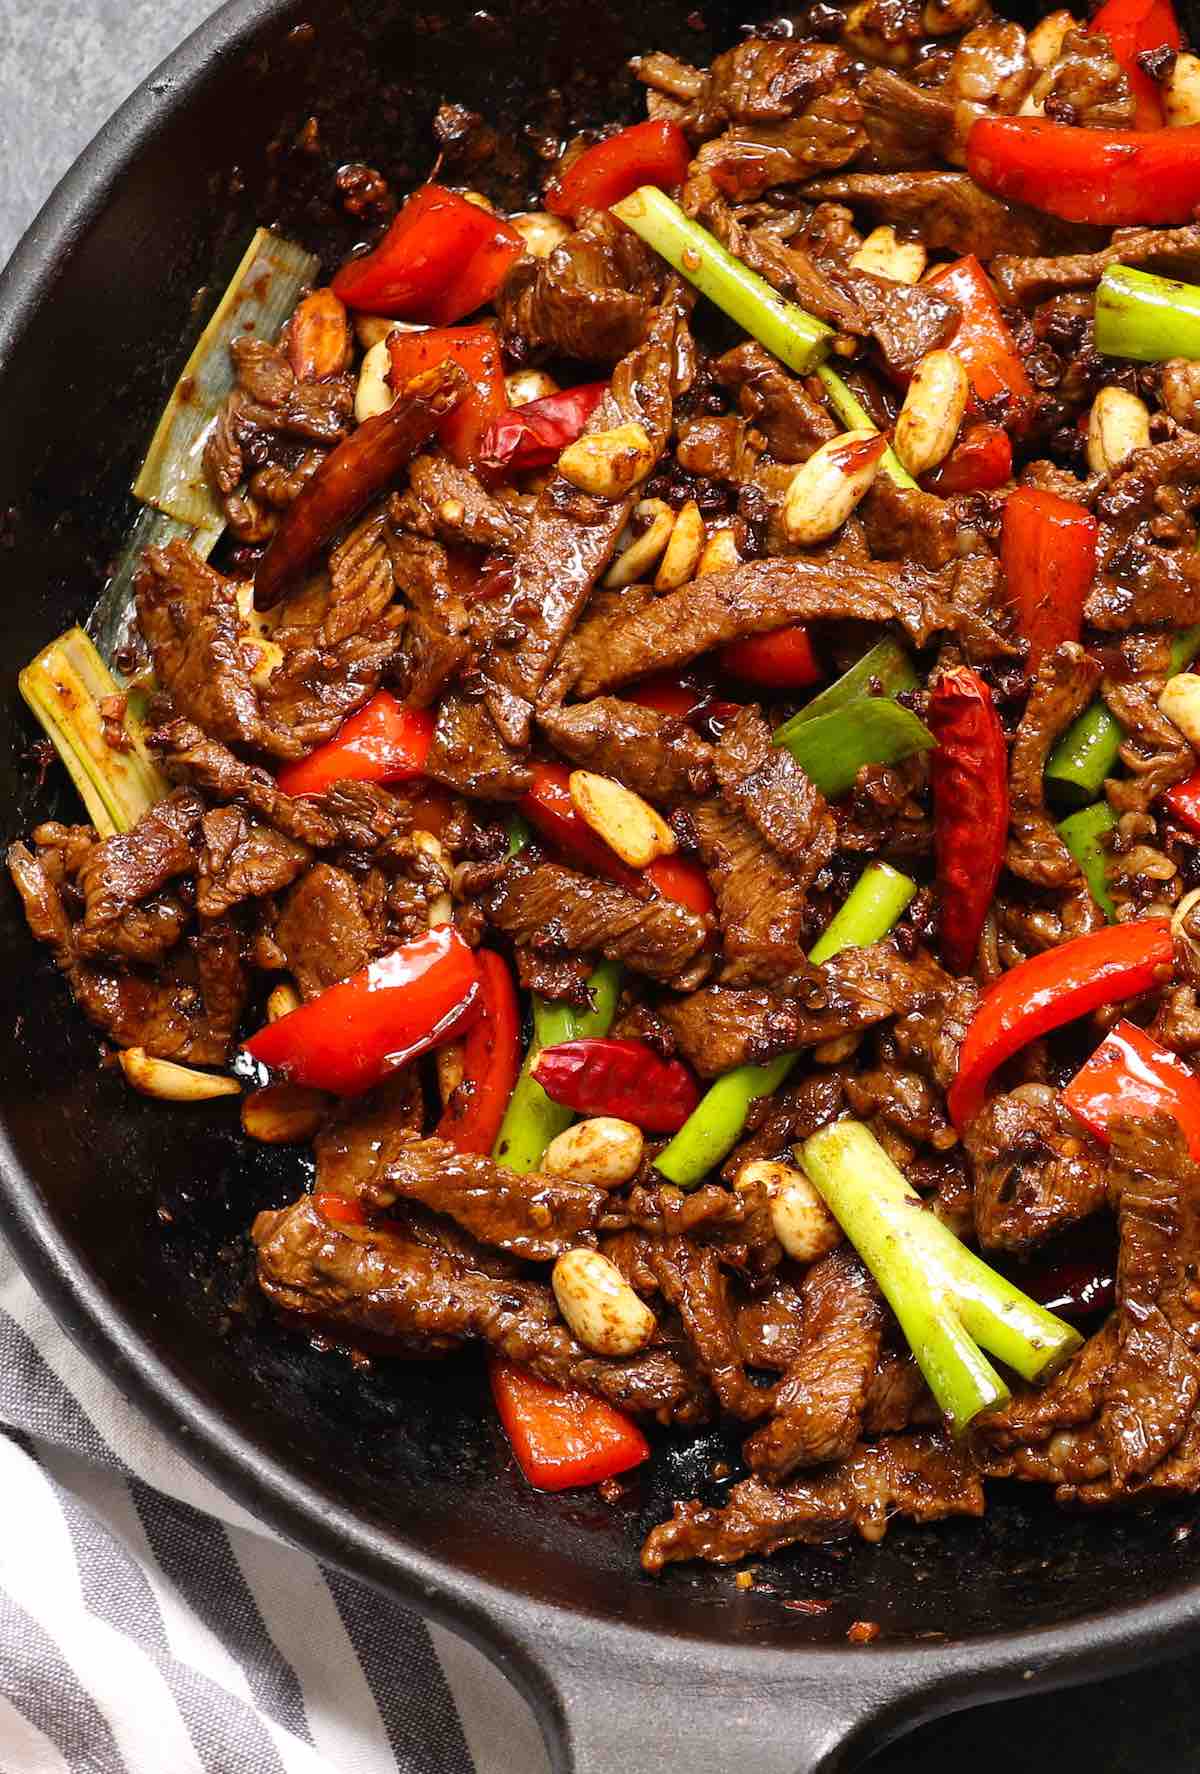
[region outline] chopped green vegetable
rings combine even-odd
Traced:
[[[1082,870],[1092,897],[1110,923],[1116,920],[1116,908],[1108,888],[1108,853],[1106,839],[1118,822],[1107,802],[1100,801],[1071,815],[1058,824],[1057,830]]]
[[[780,295],[768,282],[728,252],[707,229],[688,217],[667,195],[652,186],[643,186],[611,207],[613,213],[726,314],[791,369],[806,374],[825,357],[833,337],[832,329]]]
[[[230,347],[234,339],[252,336],[270,340],[292,313],[302,287],[312,282],[319,268],[319,260],[295,244],[260,227],[255,234],[219,304],[189,358],[161,416],[133,490],[135,497],[191,528],[221,532],[224,516],[204,473],[202,458],[208,434],[235,379]]]
[[[875,423],[844,380],[827,363],[817,367],[816,374],[824,386],[831,405],[839,419],[850,429],[879,430]],[[916,489],[918,484],[904,467],[890,444],[881,459],[881,468],[898,487]]]
[[[1105,355],[1156,363],[1177,357],[1200,360],[1200,287],[1121,265],[1107,267],[1098,286],[1095,305],[1095,345]]]
[[[714,1082],[678,1133],[654,1161],[657,1172],[680,1188],[692,1188],[727,1155],[742,1133],[753,1100],[773,1093],[787,1077],[799,1056],[795,1053],[782,1055],[762,1065],[739,1067]],[[818,965],[846,948],[869,945],[887,935],[916,892],[916,884],[887,864],[869,865],[808,957]]]
[[[573,1121],[575,1112],[552,1101],[530,1073],[543,1048],[586,1037],[604,1036],[611,1026],[620,994],[620,967],[604,960],[596,965],[589,982],[593,1006],[584,1012],[564,1003],[548,1001],[535,994],[532,1000],[533,1036],[493,1149],[493,1156],[510,1169],[525,1174],[536,1169],[550,1141]]]
[[[1104,781],[1115,772],[1125,730],[1100,700],[1084,711],[1066,731],[1052,751],[1045,772],[1048,790],[1060,801],[1068,805],[1080,806],[1094,801],[1102,791]],[[1200,624],[1180,632],[1171,643],[1169,674],[1179,672],[1200,653]]]
[[[957,1434],[963,1432],[977,1416],[1006,1402],[1010,1390],[982,1352],[987,1351],[1029,1381],[1045,1378],[1062,1366],[1083,1342],[1078,1332],[1022,1293],[969,1250],[924,1205],[866,1126],[850,1118],[827,1125],[795,1148],[796,1158],[869,1268],[893,1310],[932,1393]]]
[[[913,712],[887,697],[861,697],[856,701],[796,726],[783,743],[823,795],[834,800],[851,790],[860,767],[867,764],[891,764],[936,744],[933,734]]]
[[[915,688],[920,680],[909,656],[899,642],[890,636],[877,643],[850,668],[813,698],[773,733],[776,745],[787,745],[793,733],[806,722],[837,711],[849,704],[872,694],[876,685],[883,696],[894,698],[902,692]]]
[[[126,706],[122,714],[119,703],[111,704],[107,721],[100,705],[108,698],[120,697],[120,688],[87,635],[75,627],[44,648],[19,675],[20,692],[54,744],[75,785],[98,832],[105,837],[130,828],[157,801],[169,792],[169,785],[145,749],[139,726]],[[117,727],[122,731],[125,750],[110,745],[108,735]]]

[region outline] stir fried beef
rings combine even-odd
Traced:
[[[354,279],[388,269],[391,235],[308,293],[275,342],[257,337],[257,296],[232,347],[233,387],[207,428],[203,467],[226,531],[145,550],[112,693],[74,630],[25,677],[97,823],[45,817],[6,858],[31,931],[131,1082],[164,1099],[214,1088],[159,1064],[259,1074],[242,1116],[247,1137],[273,1137],[271,1105],[297,1105],[296,1200],[253,1222],[256,1277],[281,1326],[362,1361],[492,1354],[530,1433],[517,1458],[535,1482],[542,1409],[519,1372],[568,1391],[591,1482],[595,1401],[674,1431],[711,1423],[731,1448],[728,1488],[680,1501],[644,1542],[645,1570],[692,1558],[721,1563],[983,1511],[986,1480],[1048,1484],[1060,1505],[1089,1509],[1200,1493],[1199,961],[1200,701],[1190,670],[1200,598],[1200,383],[1180,288],[1200,276],[1200,227],[1184,205],[1171,224],[1078,222],[1006,200],[989,137],[1055,122],[1080,158],[1146,118],[1126,47],[1064,15],[1037,28],[908,0],[869,0],[749,31],[702,68],[652,46],[633,63],[653,124],[630,178],[676,194],[672,264],[613,212],[620,126],[555,116],[532,151],[449,101],[433,125],[445,170],[526,202],[467,292],[439,285],[479,217],[452,187],[405,213],[405,270],[429,287],[402,306],[419,339],[393,337]],[[1163,277],[1152,324],[1129,297],[1117,356],[1107,295],[1119,266]],[[1057,1292],[1073,1249],[1096,1251],[1075,1333],[1033,1303]],[[1007,1403],[924,1335],[954,1314],[954,1331],[1005,1371]],[[337,175],[342,200],[386,222],[399,206],[382,174],[353,166]],[[425,340],[445,354],[394,394],[377,369]],[[1034,1329],[1012,1374],[1013,1285]],[[729,301],[717,246],[756,275]],[[961,1307],[967,1285],[1005,1318],[996,1329]],[[1166,54],[1135,59],[1168,96]]]

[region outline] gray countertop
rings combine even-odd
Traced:
[[[213,9],[205,0],[44,0],[36,7],[19,0],[0,0],[0,108],[6,152],[0,158],[0,265],[5,261],[50,189],[103,121],[153,66]],[[1194,1725],[1200,1654],[1185,1661],[1069,1693],[1007,1703],[927,1726],[883,1754],[872,1767],[880,1774],[971,1774],[971,1770],[1024,1770],[1024,1774],[1127,1774],[1133,1770],[1181,1774],[1200,1769],[1200,1747]]]

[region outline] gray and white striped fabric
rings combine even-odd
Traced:
[[[474,1774],[547,1774],[546,1755],[529,1709],[485,1659],[461,1641],[283,1543],[191,1467],[128,1403],[99,1368],[67,1341],[0,1241],[0,1774]]]

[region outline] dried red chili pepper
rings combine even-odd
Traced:
[[[966,666],[943,671],[932,688],[926,719],[938,742],[931,761],[936,869],[941,905],[941,950],[948,966],[961,973],[970,970],[1004,857],[1008,822],[1007,746],[987,683]]]
[[[581,435],[592,413],[608,390],[607,382],[594,382],[573,387],[509,409],[492,420],[483,436],[477,459],[480,466],[495,470],[519,471],[546,466],[554,462],[562,449]]]
[[[581,1039],[542,1049],[532,1069],[533,1076],[552,1100],[585,1115],[607,1115],[627,1120],[649,1132],[676,1133],[699,1102],[699,1090],[694,1078],[682,1061],[661,1059],[648,1044],[640,1040],[598,1037]]]

